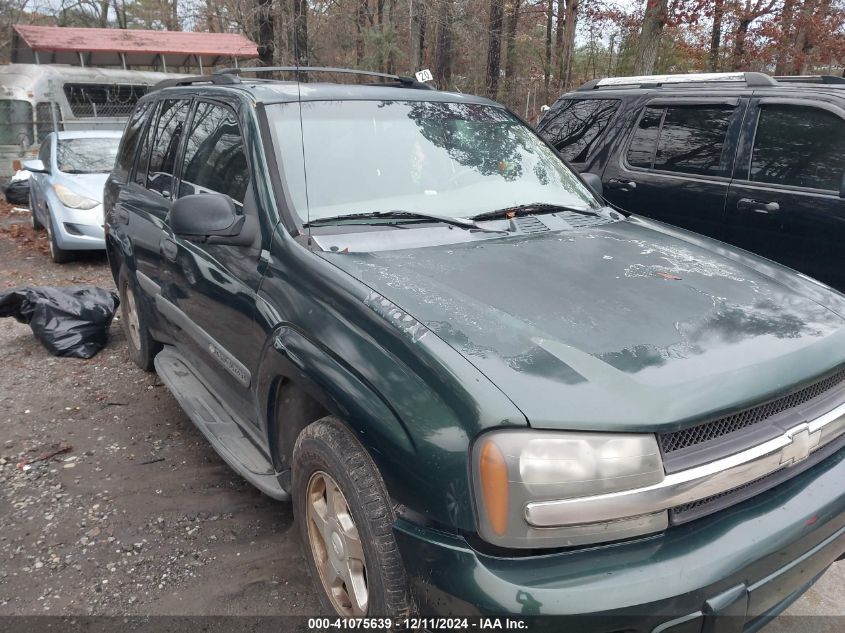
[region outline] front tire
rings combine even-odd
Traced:
[[[47,228],[49,244],[49,251],[51,258],[54,263],[63,264],[72,261],[74,257],[72,252],[61,248],[57,243],[54,230],[52,226],[52,221],[51,217],[46,228]]]
[[[377,467],[351,431],[335,417],[326,417],[307,426],[298,437],[293,456],[293,500],[295,520],[299,529],[309,573],[317,585],[321,603],[325,610],[343,616],[406,617],[411,607],[404,566],[393,534],[394,512],[386,489]]]
[[[143,312],[137,298],[137,285],[134,280],[134,276],[128,270],[126,266],[122,266],[118,278],[118,285],[122,324],[127,341],[130,359],[141,369],[148,372],[154,370],[154,359],[157,353],[162,349],[162,345],[152,337],[147,327]]]

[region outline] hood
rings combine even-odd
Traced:
[[[63,173],[55,182],[65,185],[74,192],[97,201],[102,204],[105,184],[109,175],[108,173],[82,174],[67,174]]]
[[[320,254],[398,306],[462,354],[507,395],[535,428],[652,431],[678,429],[706,416],[723,414],[762,400],[825,373],[845,361],[845,331],[843,317],[816,300],[828,293],[799,293],[753,267],[645,223],[625,220],[584,229],[373,253]],[[764,265],[796,279],[798,274]]]

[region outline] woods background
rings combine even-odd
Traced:
[[[244,33],[258,44],[261,64],[342,66],[409,74],[422,68],[431,68],[438,88],[488,95],[533,119],[542,104],[551,103],[561,92],[597,76],[698,71],[758,70],[779,74],[842,74],[845,61],[845,0],[411,0],[125,0],[0,0],[0,61],[8,61],[12,25],[22,23],[73,26],[162,29]]]

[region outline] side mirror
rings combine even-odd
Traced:
[[[603,186],[601,178],[596,174],[589,172],[580,173],[582,179],[593,192],[599,197],[603,197]]]
[[[24,170],[28,171],[32,173],[42,173],[46,174],[51,172],[46,165],[39,159],[30,160],[24,161],[22,165]]]
[[[252,231],[243,231],[248,217],[238,212],[235,204],[228,196],[214,193],[205,193],[185,196],[174,202],[168,215],[167,222],[177,236],[195,240],[221,244],[246,245],[251,243],[255,235],[245,235]]]

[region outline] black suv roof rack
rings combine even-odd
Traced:
[[[214,76],[223,76],[234,77],[246,73],[277,72],[300,73],[331,73],[355,75],[380,78],[398,83],[401,87],[430,90],[432,86],[410,77],[392,74],[361,70],[335,67],[289,66],[268,66],[266,67],[228,68],[215,71]]]
[[[171,87],[185,86],[204,83],[217,84],[235,84],[240,83],[237,77],[229,75],[218,75],[213,74],[207,75],[190,76],[163,80],[153,85],[150,91],[160,90],[161,89]]]
[[[434,89],[431,85],[418,81],[414,78],[392,74],[352,69],[329,67],[266,66],[264,67],[234,68],[220,69],[209,75],[191,76],[164,80],[154,85],[150,90],[153,91],[165,88],[199,84],[232,85],[241,83],[239,75],[247,73],[279,72],[302,73],[314,73],[318,72],[348,74],[380,78],[394,82],[400,87],[429,90]],[[387,87],[395,84],[385,83]]]
[[[778,82],[816,84],[835,85],[845,85],[845,77],[830,75],[800,75],[798,76],[776,76],[774,77]]]
[[[605,88],[609,89],[640,88],[659,88],[667,86],[722,84],[742,83],[748,87],[768,87],[777,85],[777,81],[772,77],[766,74],[757,72],[734,72],[730,73],[696,73],[604,78],[598,78],[587,82],[577,89],[577,91],[586,91]]]

